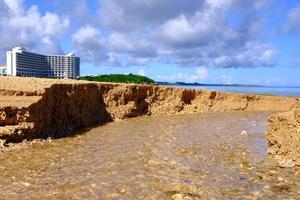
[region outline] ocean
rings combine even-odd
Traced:
[[[300,97],[300,87],[266,87],[246,86],[187,86],[177,85],[174,87],[183,88],[197,89],[206,90],[212,90],[226,92],[242,93],[253,94],[259,94],[272,95],[281,96],[296,97]]]

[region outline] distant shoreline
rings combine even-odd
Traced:
[[[300,86],[272,86],[260,85],[242,84],[211,84],[197,83],[193,83],[177,82],[173,83],[167,82],[155,82],[159,85],[168,86],[196,86],[213,87],[248,87],[265,88],[300,88]]]

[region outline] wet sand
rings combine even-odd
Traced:
[[[264,134],[266,130],[268,114],[264,113],[219,113],[217,114],[206,114],[141,117],[108,123],[82,132],[73,137],[69,137],[51,141],[25,143],[1,150],[0,155],[0,199],[187,199],[297,199],[300,195],[300,167],[288,168],[280,168],[274,160],[267,155],[267,141]]]

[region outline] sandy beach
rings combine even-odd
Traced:
[[[293,113],[300,108],[300,104],[299,99],[283,97],[229,93],[211,91],[184,89],[146,85],[120,84],[101,83],[71,80],[64,80],[29,78],[9,77],[0,77],[0,117],[0,135],[4,144],[8,144],[12,142],[20,142],[24,140],[54,138],[66,136],[81,128],[91,125],[145,115],[164,115],[227,112],[284,112],[289,111]],[[291,151],[288,149],[295,146],[280,145],[286,143],[285,138],[290,138],[291,130],[287,133],[283,133],[286,128],[295,130],[296,135],[298,134],[299,124],[298,118],[292,121],[291,116],[294,114],[286,115],[278,114],[269,119],[270,127],[267,135],[269,139],[270,153],[276,155],[285,156],[289,154],[288,158],[299,163],[299,150]],[[282,121],[292,122],[292,126],[282,125]],[[293,139],[296,145],[299,140],[299,136],[295,136]],[[276,117],[280,120],[274,120]],[[287,146],[279,149],[282,146]]]
[[[1,178],[1,187],[5,191],[0,198],[20,198],[19,193],[31,197],[41,197],[56,195],[60,198],[71,198],[75,196],[86,198],[93,196],[112,199],[131,199],[135,198],[156,199],[200,199],[245,197],[249,199],[297,197],[300,185],[297,176],[300,163],[299,142],[299,99],[283,97],[240,94],[144,85],[98,83],[94,82],[45,79],[0,77],[0,172],[5,175]],[[57,174],[69,183],[56,178]],[[45,191],[44,184],[49,186]],[[23,170],[17,170],[21,165]]]

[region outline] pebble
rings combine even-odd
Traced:
[[[272,187],[270,185],[266,185],[265,184],[264,189],[270,189]]]
[[[121,194],[125,194],[127,192],[123,187],[120,191]]]
[[[295,166],[295,164],[292,160],[288,159],[281,159],[283,160],[278,160],[278,166],[282,168],[291,168]]]
[[[283,181],[285,180],[281,177],[276,178],[279,180],[277,181]]]
[[[244,131],[241,131],[240,135],[243,136],[247,136],[248,135],[247,131],[243,130]]]
[[[26,182],[21,182],[21,184],[27,187],[31,186],[30,185],[30,183]]]
[[[150,159],[149,161],[148,159],[148,164],[151,165],[156,165],[161,164],[159,162],[152,159]]]
[[[4,140],[0,140],[0,148],[3,148],[5,145],[4,146],[5,142]]]
[[[175,194],[172,196],[172,200],[183,200],[184,196],[183,194]]]
[[[245,161],[243,161],[240,165],[241,168],[249,168],[250,166],[249,162]]]
[[[179,194],[175,194],[172,196],[172,200],[192,200],[194,199],[190,197],[183,194],[177,193]]]

